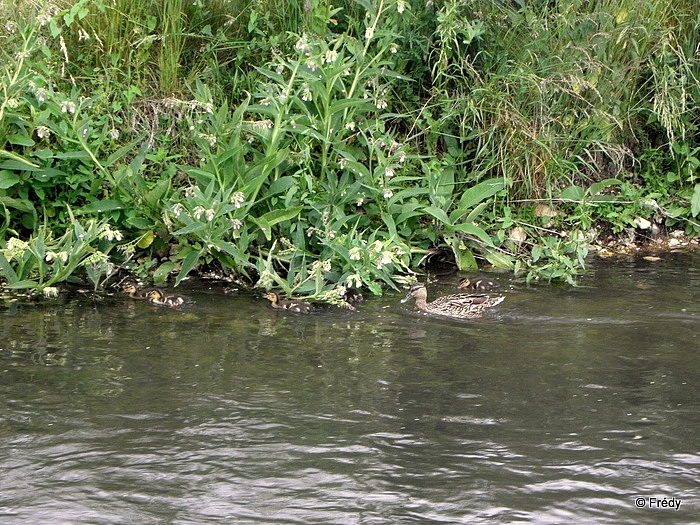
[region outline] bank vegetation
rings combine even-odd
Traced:
[[[55,0],[0,0],[0,266],[7,289],[52,292],[60,282],[78,279],[99,289],[124,272],[149,282],[177,284],[192,273],[212,271],[247,285],[334,302],[341,285],[367,289],[377,294],[411,280],[415,272],[441,261],[465,271],[488,265],[530,279],[576,280],[591,246],[634,233],[651,236],[671,231],[693,238],[700,232],[700,4],[695,0],[427,0],[268,0]]]

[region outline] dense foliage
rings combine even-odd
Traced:
[[[700,7],[697,1],[521,0],[346,0],[335,6],[324,0],[146,0],[0,1],[0,88],[0,266],[9,288],[47,290],[70,277],[88,279],[97,289],[119,268],[162,283],[172,274],[176,284],[195,269],[214,266],[245,283],[334,301],[338,286],[366,287],[376,294],[401,282],[425,261],[447,255],[462,269],[477,268],[478,260],[531,277],[571,279],[582,267],[588,244],[604,232],[639,227],[641,219],[696,235],[700,232]]]

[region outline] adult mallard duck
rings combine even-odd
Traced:
[[[488,291],[500,287],[500,283],[483,278],[469,279],[471,278],[462,278],[459,283],[459,288],[464,289],[468,289],[478,291]]]
[[[270,301],[273,309],[282,309],[298,313],[309,313],[312,311],[312,307],[310,303],[301,300],[291,299],[280,299],[279,294],[273,291],[265,293],[264,297]]]
[[[146,292],[146,298],[152,303],[157,305],[173,307],[177,307],[191,302],[191,300],[185,296],[174,294],[169,294],[159,289],[153,289]]]
[[[407,295],[401,302],[404,303],[408,301],[412,298],[416,299],[416,307],[420,310],[429,313],[463,319],[472,318],[480,315],[487,309],[500,304],[505,298],[502,296],[491,296],[484,294],[454,294],[441,297],[427,304],[427,290],[424,284],[417,283],[412,285]]]

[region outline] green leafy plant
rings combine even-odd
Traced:
[[[115,268],[108,255],[117,241],[121,240],[121,232],[110,227],[107,222],[91,219],[82,224],[74,219],[69,228],[58,239],[47,228],[42,227],[26,241],[13,237],[9,239],[0,253],[0,262],[9,290],[29,289],[39,292],[53,293],[53,286],[71,277],[79,270],[83,270],[96,289],[101,283],[103,277],[109,277]]]
[[[83,264],[44,260],[79,223],[87,232],[92,221],[122,232],[126,246],[140,253],[125,255],[124,268],[161,283],[173,276],[177,284],[198,268],[213,264],[253,285],[332,302],[341,286],[365,287],[377,293],[406,281],[434,250],[450,251],[459,269],[473,269],[484,262],[529,278],[572,280],[584,267],[586,244],[602,229],[623,233],[641,217],[697,235],[700,200],[697,102],[700,98],[698,59],[700,4],[693,2],[578,0],[571,2],[427,2],[344,0],[334,5],[324,0],[148,2],[74,0],[56,7],[29,2],[0,3],[0,215],[5,281],[40,289],[72,272],[99,287],[109,273],[112,257]],[[95,253],[111,253],[104,239],[88,243]]]

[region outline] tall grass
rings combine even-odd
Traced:
[[[518,198],[553,196],[561,187],[581,178],[593,181],[620,175],[632,165],[632,157],[650,138],[647,130],[650,113],[660,121],[670,143],[695,131],[688,113],[687,98],[698,85],[697,58],[685,51],[697,48],[697,4],[688,1],[683,8],[659,1],[637,2],[586,1],[515,4],[503,4],[483,1],[464,4],[448,0],[440,10],[433,83],[453,110],[442,118],[449,119],[454,133],[472,148],[465,148],[473,176],[502,175]]]

